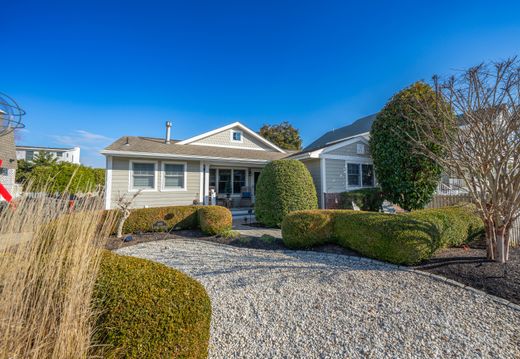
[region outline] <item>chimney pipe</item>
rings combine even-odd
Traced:
[[[171,136],[170,138],[171,132],[171,123],[170,121],[166,121],[166,135],[165,142],[166,144],[170,144],[170,142]]]

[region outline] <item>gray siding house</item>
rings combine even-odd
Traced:
[[[217,199],[226,200],[231,207],[241,206],[241,199],[246,196],[251,199],[249,203],[254,203],[255,185],[262,168],[270,161],[287,157],[289,153],[276,146],[239,122],[236,122],[185,140],[170,140],[170,126],[167,122],[166,138],[156,138],[123,136],[100,152],[106,157],[106,209],[114,208],[117,198],[124,193],[134,193],[139,190],[143,192],[135,199],[134,208],[169,206],[173,205],[210,204],[210,194],[215,193]]]
[[[312,175],[317,191],[320,208],[328,208],[327,202],[337,199],[336,194],[347,191],[376,186],[376,180],[368,143],[370,129],[376,117],[375,114],[360,119],[347,126],[327,132],[298,153],[289,156],[289,158],[300,160],[304,163]]]

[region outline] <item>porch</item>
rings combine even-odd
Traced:
[[[201,163],[201,197],[203,205],[219,205],[234,210],[249,210],[254,206],[257,182],[262,168],[258,164],[254,167],[246,163],[242,164],[210,163]]]

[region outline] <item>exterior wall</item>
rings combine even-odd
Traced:
[[[186,184],[186,189],[173,191],[169,190],[161,190],[161,184],[163,179],[162,172],[162,161],[157,161],[146,159],[130,158],[112,157],[111,182],[106,184],[111,186],[108,190],[110,197],[110,208],[115,208],[115,204],[117,199],[120,194],[129,193],[130,181],[130,161],[153,162],[156,164],[155,171],[155,176],[156,186],[155,190],[150,190],[142,191],[140,195],[134,200],[133,208],[156,207],[179,205],[192,205],[194,200],[199,200],[200,188],[200,161],[179,161],[187,163]],[[171,160],[164,162],[173,162]]]
[[[327,153],[327,154],[332,155],[349,156],[353,156],[365,158],[371,158],[369,147],[367,144],[361,141],[360,141],[353,143],[328,152]],[[364,154],[362,154],[358,153],[357,148],[358,144],[364,146]]]
[[[16,153],[16,157],[19,161],[19,159],[27,160],[27,151],[33,151],[34,155],[35,156],[41,152],[51,153],[56,157],[59,162],[68,162],[78,164],[80,164],[80,147],[75,147],[71,149],[65,149],[61,150],[55,149],[47,149],[37,148],[33,149],[17,148]],[[61,152],[63,156],[59,157],[57,156],[57,152]]]
[[[303,161],[304,164],[307,168],[312,176],[318,198],[318,204],[321,209],[321,176],[320,159],[311,159]]]
[[[275,150],[247,133],[243,131],[239,128],[232,128],[193,142],[194,144],[211,145],[233,147],[238,147],[248,149],[252,149],[268,151],[273,151]],[[235,142],[231,140],[231,135],[233,130],[237,130],[242,132],[242,142]]]
[[[15,183],[15,175],[16,171],[15,169],[1,168],[0,169],[0,182],[13,197],[13,198],[17,196],[18,189]],[[1,195],[0,198],[0,202],[5,201],[5,200]]]
[[[346,182],[346,177],[345,160],[331,159],[325,159],[326,177],[326,184],[325,193],[335,193],[342,192],[346,191],[347,187]]]

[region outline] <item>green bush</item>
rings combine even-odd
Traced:
[[[378,181],[387,199],[407,210],[421,209],[430,202],[440,179],[442,170],[439,164],[418,152],[412,138],[418,140],[419,127],[428,132],[427,118],[420,112],[423,111],[436,113],[439,103],[439,99],[434,90],[426,83],[419,81],[397,93],[392,98],[378,114],[371,128],[370,135],[370,148]],[[440,147],[431,142],[423,143],[429,150],[438,155],[442,154]],[[451,125],[455,117],[446,118],[446,126]],[[419,112],[418,108],[419,101],[424,106]]]
[[[317,245],[321,245],[328,242],[334,237],[332,216],[334,210],[309,210],[305,211],[295,211],[286,216],[282,224],[282,235],[284,243],[287,247],[296,249],[299,248],[309,248]]]
[[[204,207],[200,207],[198,211],[200,227],[203,232],[212,235],[226,233],[231,231],[232,225],[232,214],[227,208],[219,206],[208,206]]]
[[[342,209],[353,209],[352,202],[354,202],[361,210],[366,211],[378,212],[381,208],[384,200],[383,194],[379,188],[365,188],[367,189],[362,189],[346,192],[341,193],[341,200],[340,204]]]
[[[183,273],[160,264],[141,259],[121,256],[106,251],[103,257],[94,293],[94,307],[101,313],[97,316],[94,338],[95,350],[102,353],[94,353],[106,358],[207,358],[210,330],[211,308],[210,300],[203,286]]]
[[[200,206],[172,206],[166,207],[143,208],[133,209],[129,217],[125,222],[123,229],[124,233],[150,232],[154,231],[153,226],[157,221],[163,221],[166,223],[168,230],[175,228],[176,229],[193,229],[198,227],[198,217],[197,213]]]
[[[255,213],[256,219],[260,222],[268,226],[275,227],[279,227],[283,219],[289,212],[299,210],[309,210],[318,208],[316,192],[312,178],[308,170],[300,161],[294,160],[277,160],[271,162],[265,166],[260,175],[256,190]]]
[[[324,243],[336,243],[342,246],[356,251],[363,255],[397,264],[413,265],[431,257],[438,249],[449,246],[460,245],[482,231],[483,225],[473,206],[455,206],[438,209],[432,209],[415,211],[410,213],[392,214],[345,210],[303,211],[290,213],[283,222],[282,233],[284,244],[291,248],[305,248]],[[322,229],[318,226],[322,222]]]
[[[125,222],[123,228],[123,233],[129,233],[150,232],[164,230],[159,228],[154,229],[154,224],[159,221],[166,223],[166,230],[177,229],[194,229],[199,228],[204,232],[211,235],[220,233],[231,229],[232,217],[231,213],[227,208],[219,206],[171,206],[169,207],[161,207],[133,209],[129,217]],[[115,233],[115,229],[111,233]]]

